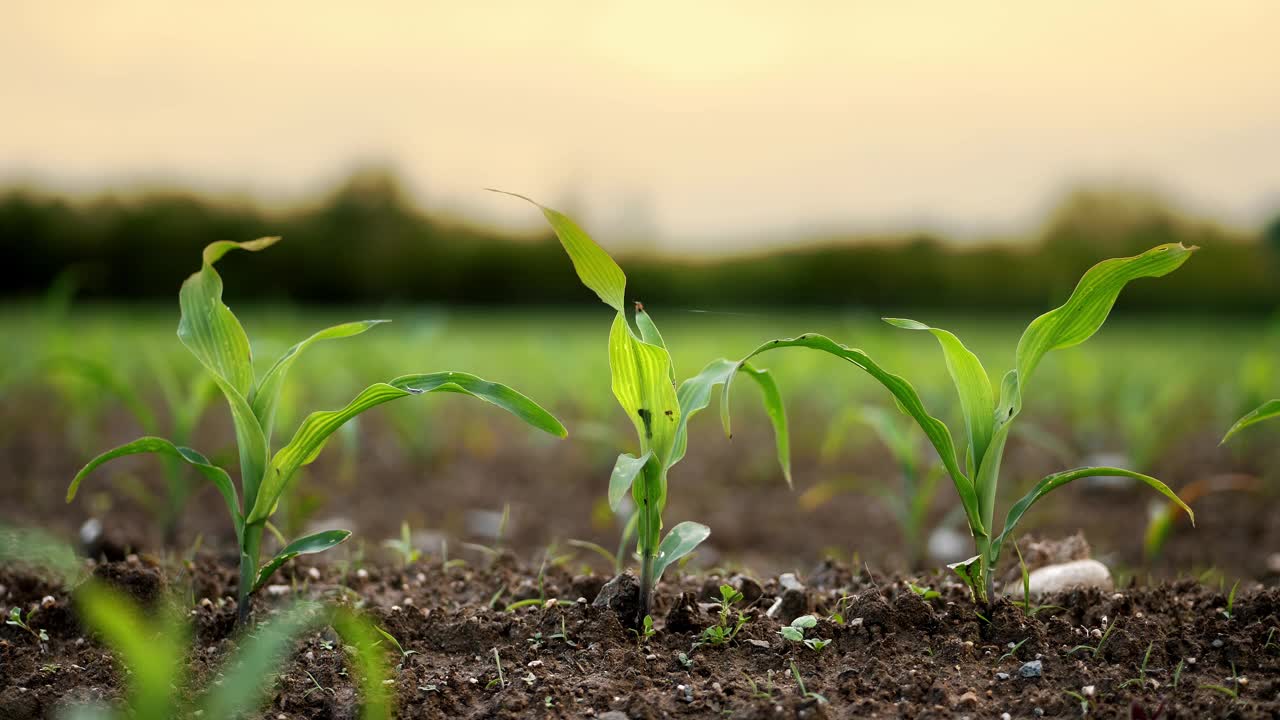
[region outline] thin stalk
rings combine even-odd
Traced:
[[[640,584],[639,612],[636,621],[636,627],[641,629],[645,617],[651,614],[651,597],[653,589],[653,576],[655,554],[647,550],[642,552],[642,562]]]
[[[238,611],[236,623],[237,627],[243,627],[247,625],[250,608],[250,598],[257,573],[257,568],[262,536],[265,528],[265,523],[255,523],[244,527],[244,545],[241,553],[240,580],[238,590]]]

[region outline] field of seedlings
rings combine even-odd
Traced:
[[[43,300],[3,307],[0,373],[0,581],[0,717],[531,717],[607,719],[673,717],[1263,718],[1280,716],[1280,425],[1261,422],[1280,413],[1280,327],[1265,318],[1198,316],[1193,303],[1156,315],[1123,313],[1125,288],[1157,282],[1197,259],[1196,249],[1175,243],[1100,262],[1038,315],[971,315],[902,308],[903,320],[850,311],[697,310],[630,295],[623,269],[566,215],[541,207],[583,286],[580,309],[461,310],[388,305],[357,312],[236,303],[233,275],[275,246],[276,238],[208,245],[171,308],[83,303],[54,287]]]

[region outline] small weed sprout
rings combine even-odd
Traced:
[[[1277,632],[1277,628],[1272,627],[1269,631],[1262,648],[1264,652],[1274,648],[1280,651],[1280,644],[1273,640],[1273,639]]]
[[[1185,664],[1185,659],[1180,659],[1175,668],[1172,676],[1173,688],[1176,692],[1179,687],[1182,674]]]
[[[941,597],[941,593],[928,587],[916,585],[916,584],[908,581],[908,588],[923,600],[928,601],[939,598]]]
[[[1081,693],[1073,691],[1063,691],[1063,693],[1079,702],[1081,717],[1085,717],[1088,716],[1090,704],[1088,699]]]
[[[73,479],[67,491],[67,502],[73,501],[83,479],[103,463],[129,454],[152,453],[190,465],[218,489],[225,503],[239,547],[238,625],[247,623],[251,594],[264,585],[281,565],[299,555],[321,552],[345,541],[351,533],[345,530],[324,531],[288,542],[269,562],[261,563],[262,541],[270,520],[298,471],[315,460],[335,431],[368,409],[401,398],[439,392],[465,394],[499,406],[535,427],[562,438],[567,434],[562,424],[541,407],[511,388],[458,371],[408,375],[368,386],[341,410],[313,412],[303,420],[290,441],[272,455],[270,450],[277,409],[288,371],[303,352],[315,342],[357,336],[385,321],[367,320],[337,325],[318,332],[290,348],[261,377],[255,372],[247,333],[222,298],[224,282],[213,266],[230,250],[260,251],[271,246],[280,238],[272,237],[241,243],[226,241],[212,243],[204,249],[201,268],[183,283],[179,296],[181,313],[177,337],[200,362],[229,404],[241,463],[239,491],[228,473],[191,448],[181,447],[164,438],[147,436],[102,454],[91,460]]]
[[[1049,605],[1040,606],[1032,604],[1029,577],[1029,572],[1024,560],[1016,543],[1014,543],[1014,548],[1018,558],[1023,595],[1023,599],[1021,606],[1025,614],[1030,617],[1034,617],[1038,613],[1045,610],[1058,610],[1063,609],[1059,606]]]
[[[1237,669],[1234,662],[1230,663],[1232,671],[1231,686],[1212,684],[1204,684],[1199,686],[1200,689],[1205,689],[1214,691],[1225,695],[1234,700],[1239,698],[1240,690],[1246,681],[1238,675]]]
[[[396,668],[398,672],[403,669],[404,663],[410,655],[417,654],[417,651],[411,650],[405,650],[399,641],[390,633],[380,626],[374,625],[373,628],[378,635],[384,640],[388,642],[390,646],[396,650],[400,657],[400,661]]]
[[[1220,611],[1225,618],[1229,621],[1233,619],[1234,615],[1234,604],[1238,588],[1240,584],[1239,578],[1233,585],[1228,595],[1226,608]]]
[[[773,670],[768,670],[765,689],[761,690],[758,684],[744,671],[740,670],[750,689],[751,698],[768,700],[772,698],[774,690],[773,677]]]
[[[832,641],[826,639],[805,637],[805,631],[817,626],[817,618],[812,615],[803,615],[795,619],[789,625],[783,626],[777,633],[788,641],[802,644],[818,653]]]
[[[828,700],[821,694],[814,692],[808,691],[799,672],[798,667],[794,659],[790,659],[790,667],[793,677],[797,683],[797,687],[802,698],[815,700],[821,704],[828,704]]]
[[[43,628],[38,630],[32,628],[29,623],[32,615],[35,611],[28,612],[25,617],[20,607],[15,606],[11,608],[5,624],[15,626],[23,630],[29,634],[40,643],[46,643],[49,639],[47,633]]]
[[[1016,659],[1018,650],[1031,638],[1027,637],[1016,643],[1010,643],[1008,651],[999,657],[996,664],[1002,663],[1007,659],[1013,658]]]
[[[743,594],[728,584],[722,584],[719,589],[720,594],[718,620],[717,624],[704,629],[699,641],[712,645],[719,645],[727,643],[734,639],[738,633],[748,622],[746,616],[742,611],[738,609],[736,620],[731,623],[730,617],[734,604],[743,600]]]
[[[1091,657],[1096,659],[1100,654],[1110,635],[1118,624],[1117,620],[1108,625],[1106,629],[1101,636],[1098,643],[1092,646],[1088,645],[1079,645],[1072,648],[1067,652],[1070,655],[1083,650],[1090,651]]]
[[[1134,685],[1144,687],[1146,683],[1148,669],[1148,665],[1153,648],[1154,643],[1152,640],[1149,644],[1144,654],[1142,662],[1139,668],[1139,674],[1137,677],[1128,679],[1119,685],[1120,689]]]
[[[937,452],[957,492],[974,541],[976,555],[951,567],[970,588],[975,601],[987,606],[995,601],[994,574],[1005,542],[1027,511],[1049,492],[1081,478],[1097,476],[1122,476],[1139,480],[1176,503],[1194,520],[1191,510],[1162,481],[1133,471],[1108,467],[1086,467],[1055,473],[1042,479],[1008,511],[1001,529],[996,528],[995,507],[1002,459],[1012,424],[1022,410],[1024,395],[1035,369],[1050,351],[1077,345],[1092,337],[1103,325],[1122,289],[1133,279],[1165,276],[1182,266],[1196,248],[1166,243],[1137,256],[1103,261],[1086,272],[1065,304],[1033,320],[1022,334],[1015,355],[1015,367],[1004,376],[998,397],[982,362],[952,333],[911,320],[886,318],[887,323],[905,329],[931,332],[940,343],[949,373],[958,393],[968,441],[960,453],[948,426],[930,414],[909,381],[882,368],[866,353],[814,333],[767,342],[741,360],[742,364],[767,351],[798,346],[831,354],[868,373],[893,395],[899,408],[915,420]],[[728,372],[724,377],[720,410],[725,428],[729,432],[730,393],[736,372]]]
[[[656,633],[652,616],[646,614],[641,622],[639,630],[633,629],[629,630],[637,637],[638,644],[643,645],[647,643]]]
[[[708,526],[686,520],[662,536],[662,514],[668,499],[668,473],[687,453],[689,419],[709,405],[713,389],[741,371],[757,382],[775,432],[777,456],[790,486],[789,435],[781,396],[771,374],[744,363],[721,359],[710,362],[699,374],[678,385],[671,357],[656,324],[640,302],[634,302],[634,328],[626,315],[626,276],[614,259],[567,216],[514,193],[505,193],[525,200],[538,207],[565,249],[581,282],[616,312],[608,339],[612,391],[633,425],[638,436],[639,453],[618,455],[610,479],[608,493],[610,508],[618,513],[629,490],[636,508],[636,534],[640,563],[640,607],[635,621],[636,628],[650,612],[654,587],[667,568],[686,557],[711,534]],[[722,417],[727,411],[727,405],[721,405]]]
[[[383,546],[395,552],[400,558],[403,566],[407,567],[418,561],[421,557],[421,551],[412,544],[409,522],[405,521],[401,523],[400,535],[399,539],[388,539],[383,542]]]
[[[506,683],[498,649],[495,646],[492,650],[497,672],[497,677],[488,682],[485,689],[492,689],[495,685],[501,688],[506,688]]]

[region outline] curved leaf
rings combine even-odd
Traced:
[[[210,463],[207,458],[191,448],[176,446],[167,439],[156,437],[144,437],[95,457],[79,471],[69,486],[66,497],[68,503],[73,500],[83,479],[99,466],[113,459],[129,455],[148,453],[155,453],[181,460],[193,466],[218,489],[223,498],[232,519],[238,541],[241,537],[243,530],[240,505],[234,485],[226,471]]]
[[[1172,243],[1158,246],[1137,256],[1105,260],[1095,265],[1084,274],[1065,304],[1040,316],[1030,323],[1020,339],[1016,353],[1016,368],[1020,385],[1025,388],[1036,366],[1047,352],[1076,345],[1090,338],[1104,323],[1120,292],[1130,281],[1145,277],[1159,277],[1174,271],[1184,263],[1197,248]]]
[[[684,381],[677,390],[677,402],[681,412],[674,445],[667,467],[672,467],[684,457],[687,449],[688,424],[691,417],[709,406],[711,394],[714,388],[724,383],[731,374],[741,371],[751,377],[761,389],[765,408],[773,426],[777,455],[788,485],[792,485],[790,461],[789,430],[783,402],[779,391],[769,371],[757,369],[746,363],[740,363],[721,358],[711,362],[697,375]]]
[[[902,409],[916,421],[937,451],[955,486],[971,529],[975,534],[985,536],[987,531],[979,516],[977,496],[972,482],[962,471],[957,461],[954,443],[946,425],[928,413],[913,386],[905,379],[884,370],[862,351],[844,346],[822,335],[808,334],[792,338],[779,339],[763,344],[738,363],[742,364],[764,352],[780,348],[801,347],[822,351],[843,359],[864,370],[889,391]],[[731,435],[730,416],[730,395],[734,372],[725,377],[720,410],[725,431]]]
[[[622,313],[617,313],[608,340],[613,393],[632,421],[641,440],[641,451],[652,450],[664,468],[669,462],[675,442],[680,409],[671,379],[671,359],[666,349],[644,342],[635,336]]]
[[[569,218],[556,210],[546,207],[525,196],[500,190],[491,189],[492,191],[517,197],[533,204],[541,210],[572,261],[575,270],[582,283],[592,290],[607,304],[619,312],[623,313],[626,276],[615,261],[584,231]]]
[[[656,325],[642,303],[636,301],[635,323],[640,332],[641,339],[648,344],[667,349],[664,341]],[[670,371],[670,381],[674,385],[676,381],[673,362],[669,367]]]
[[[276,453],[246,521],[251,524],[263,521],[271,515],[282,492],[297,469],[313,461],[325,446],[330,436],[348,421],[370,408],[402,397],[437,392],[450,392],[468,395],[501,407],[534,427],[559,437],[567,434],[562,424],[552,415],[525,396],[504,385],[461,372],[441,372],[401,376],[388,383],[379,383],[369,386],[341,410],[313,412],[303,421],[290,442]]]
[[[352,535],[350,531],[337,529],[320,532],[300,538],[290,543],[260,569],[254,583],[253,591],[259,589],[279,567],[289,560],[301,555],[318,553],[329,549],[347,540]]]
[[[638,458],[626,453],[620,454],[611,473],[608,495],[609,506],[612,511],[617,512],[626,494],[630,489],[635,479],[642,469],[653,457],[652,452],[646,452]]]
[[[687,521],[678,524],[670,530],[660,543],[654,565],[653,580],[655,584],[659,581],[666,568],[692,551],[710,535],[710,530],[707,526],[694,522]]]
[[[1053,490],[1081,478],[1103,476],[1121,476],[1139,480],[1166,497],[1187,513],[1193,525],[1195,521],[1194,511],[1164,483],[1152,477],[1125,469],[1104,466],[1102,467],[1083,467],[1052,474],[1039,481],[1033,489],[1011,507],[1006,517],[1003,530],[994,544],[991,565],[994,566],[999,557],[999,553],[1005,539],[1016,526],[1026,511],[1039,500]]]
[[[365,320],[336,325],[319,331],[288,349],[263,376],[253,396],[251,405],[268,445],[271,438],[275,412],[285,378],[292,365],[305,349],[317,341],[351,337],[362,334],[376,325],[388,322],[390,320]]]
[[[1224,443],[1241,430],[1260,422],[1280,416],[1280,399],[1275,399],[1264,403],[1254,410],[1240,418],[1230,429],[1223,438],[1220,444]]]
[[[969,436],[969,452],[972,459],[968,472],[976,473],[980,462],[984,458],[991,440],[994,425],[995,401],[990,379],[978,358],[951,332],[926,325],[913,320],[892,318],[884,318],[885,322],[903,329],[928,331],[936,337],[943,350],[947,367],[959,396]]]

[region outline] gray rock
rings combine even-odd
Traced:
[[[1097,560],[1087,559],[1051,565],[1039,568],[1030,573],[1028,579],[1030,594],[1037,598],[1049,593],[1081,588],[1094,588],[1105,591],[1113,590],[1114,586],[1113,579],[1107,567]],[[1020,597],[1023,592],[1022,583],[1018,581],[1005,587],[1005,595]]]
[[[786,590],[804,590],[805,586],[799,581],[793,573],[784,573],[779,576],[779,584]]]
[[[1005,672],[997,672],[996,675],[997,680],[1004,681],[1009,679],[1010,675]]]
[[[598,720],[630,720],[629,716],[623,712],[614,710],[610,710],[602,713],[596,716]]]
[[[1038,678],[1042,676],[1043,668],[1043,664],[1041,660],[1033,660],[1022,665],[1019,669],[1019,675],[1024,678]]]

